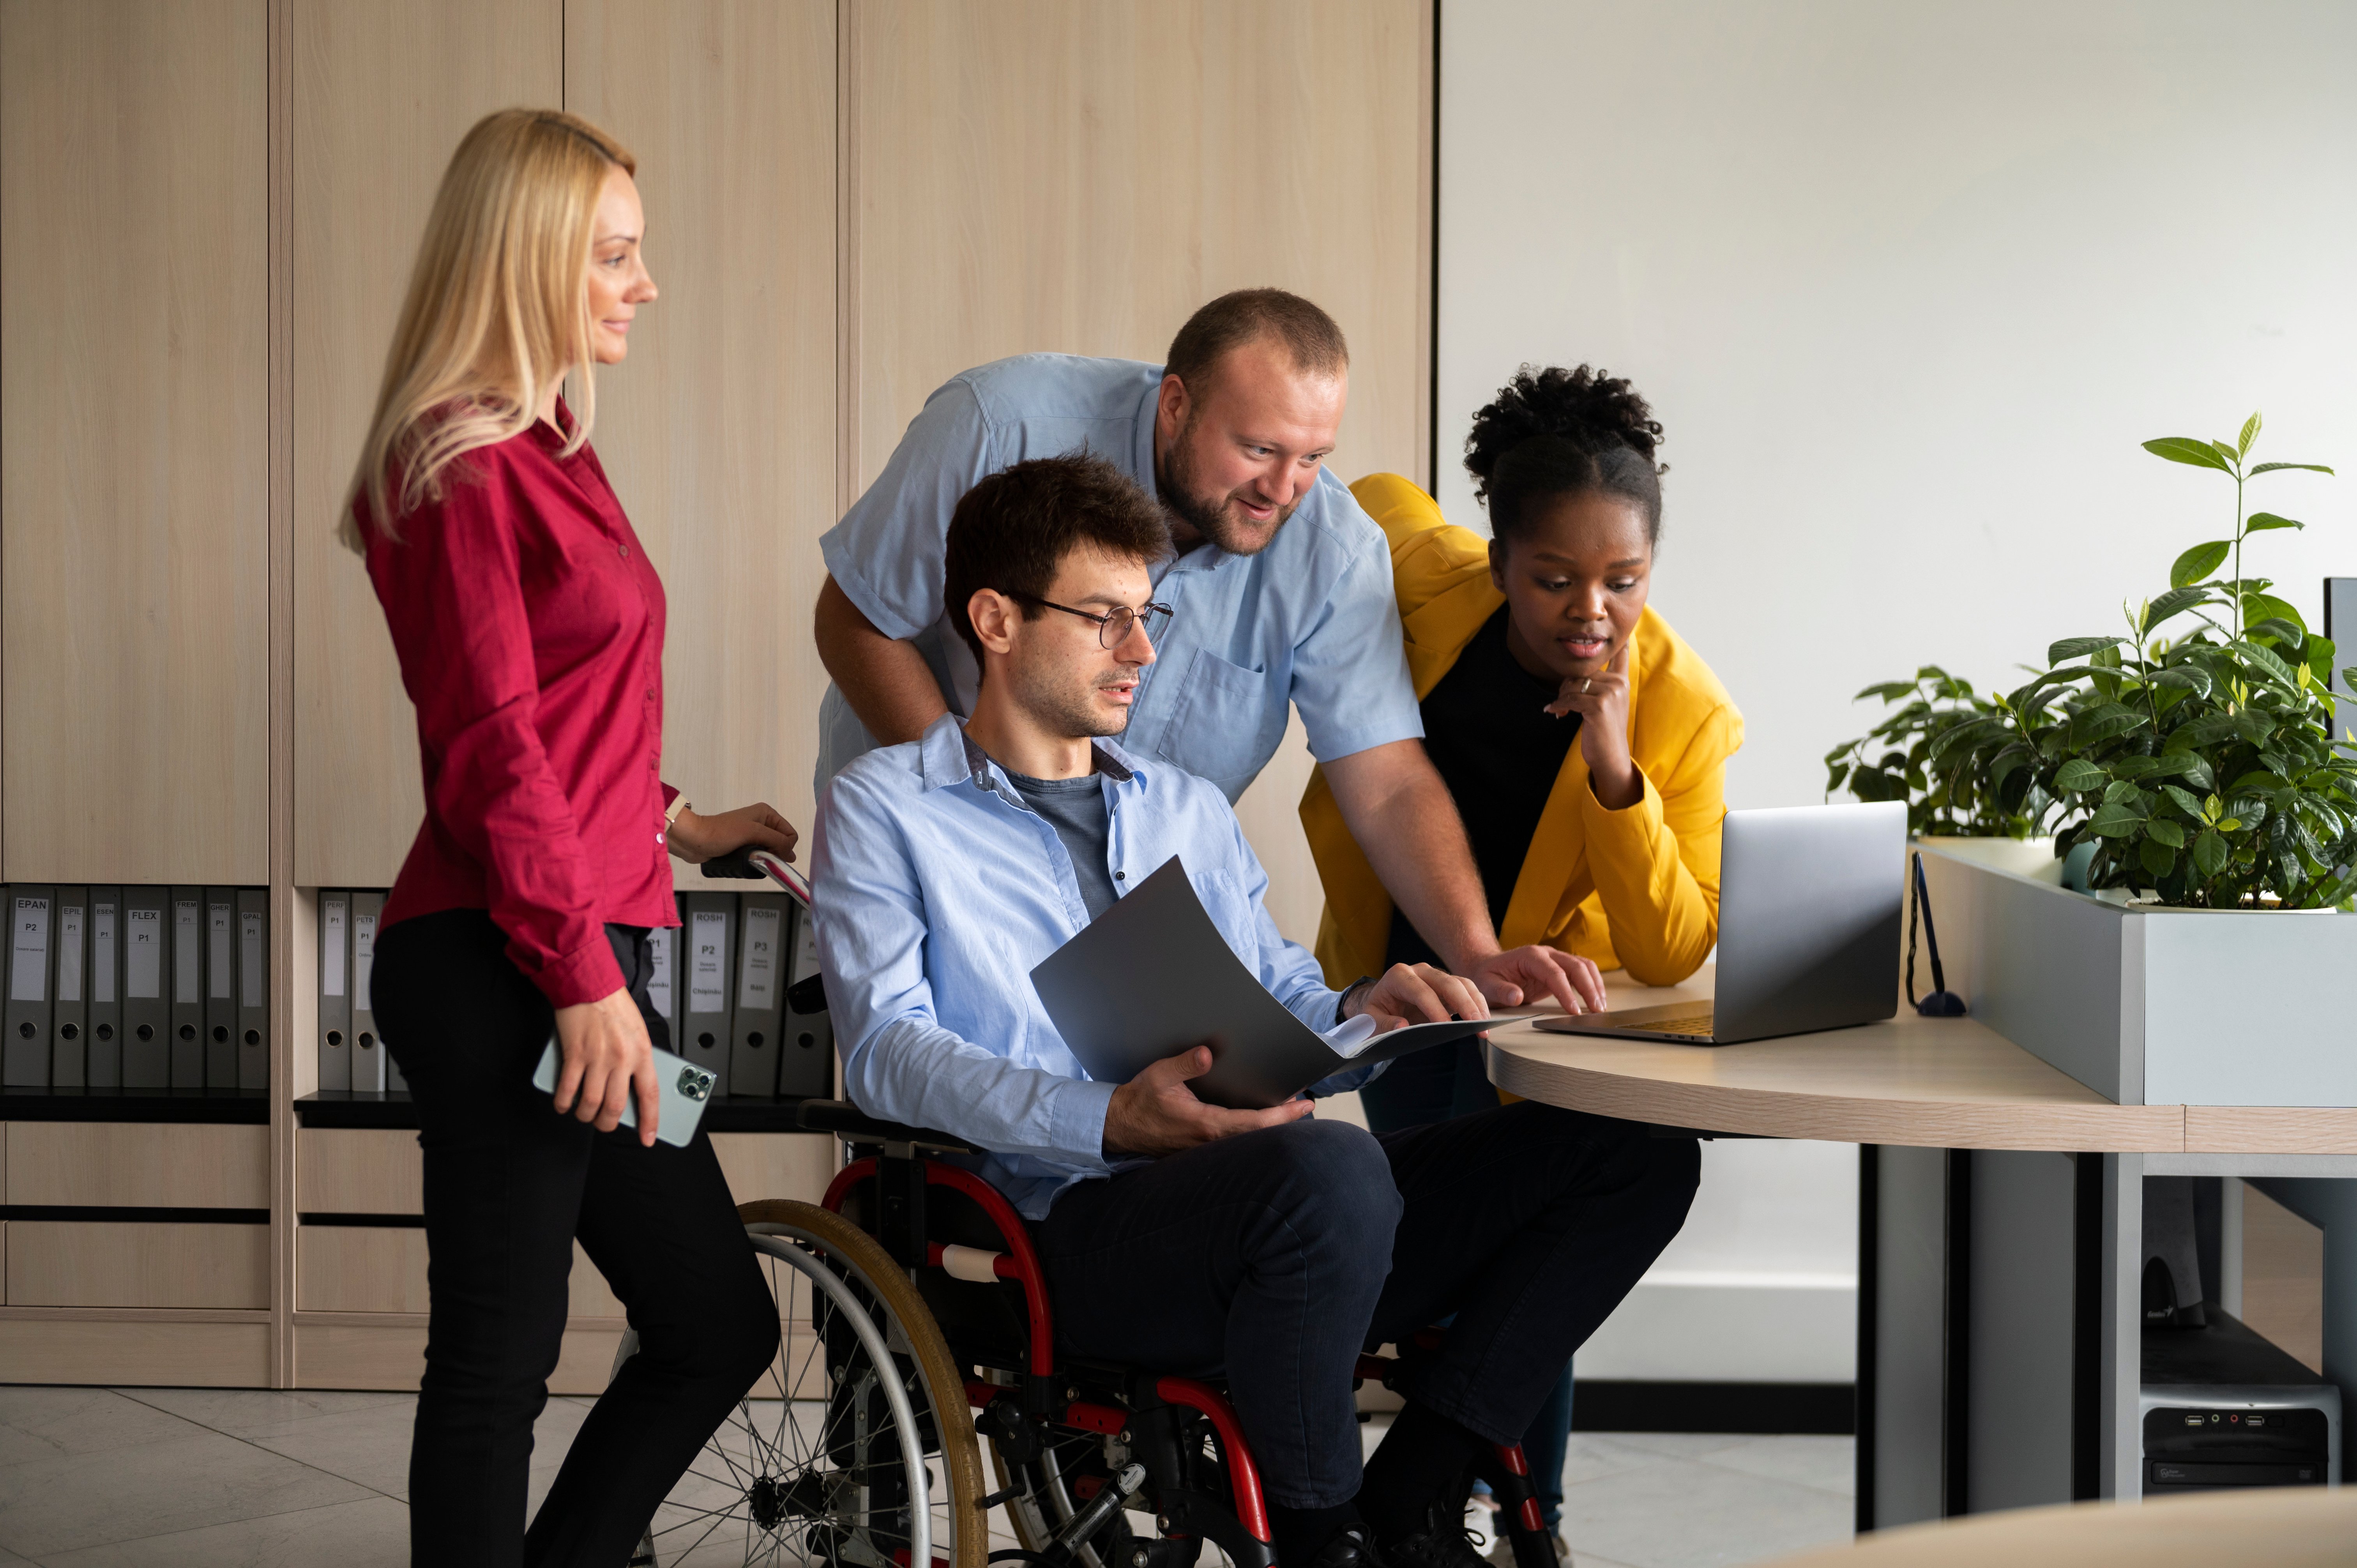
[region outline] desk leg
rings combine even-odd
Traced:
[[[2141,1499],[2142,1439],[2137,1415],[2141,1373],[2144,1156],[2138,1153],[2084,1157],[2102,1160],[2101,1325],[2097,1371],[2093,1380],[2098,1410],[2096,1498],[2126,1501]]]
[[[2357,1482],[2357,1444],[2349,1440],[2350,1423],[2357,1414],[2357,1178],[2255,1178],[2254,1183],[2267,1196],[2323,1230],[2323,1296],[2322,1380],[2341,1389],[2342,1407],[2341,1478],[2344,1484]]]
[[[1946,1390],[1949,1380],[1949,1165],[1946,1150],[1884,1145],[1865,1148],[1861,1184],[1859,1426],[1857,1523],[1861,1531],[1943,1518],[1948,1498]]]

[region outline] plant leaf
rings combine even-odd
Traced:
[[[2186,609],[2210,600],[2212,596],[2200,586],[2186,585],[2175,587],[2150,601],[2147,607],[2144,631],[2148,632]]]
[[[2173,849],[2152,839],[2147,839],[2140,847],[2138,858],[2145,869],[2156,878],[2166,875],[2175,866],[2176,854]]]
[[[2270,617],[2245,626],[2245,637],[2269,637],[2287,646],[2297,654],[2306,639],[2305,629],[2277,617]]]
[[[2075,792],[2087,792],[2104,787],[2109,781],[2108,776],[2103,768],[2083,757],[2073,757],[2062,764],[2054,778],[2057,789]]]
[[[2172,848],[2182,848],[2184,843],[2184,831],[2181,824],[2163,818],[2147,822],[2146,832],[2150,838]]]
[[[2303,463],[2283,462],[2269,462],[2254,467],[2249,472],[2251,476],[2276,470],[2304,470],[2333,475],[2335,470],[2329,466]],[[2149,451],[2153,446],[2153,443],[2146,443],[2147,447]],[[2188,458],[2176,458],[2177,461],[2193,461]]]
[[[2304,529],[2305,523],[2268,512],[2253,512],[2244,521],[2244,532],[2285,529]]]
[[[2192,466],[2206,467],[2224,472],[2233,472],[2228,463],[2209,442],[2189,437],[2169,437],[2145,441],[2142,445],[2147,451],[2171,461]],[[2273,465],[2276,467],[2288,467],[2292,465]]]
[[[2222,870],[2227,861],[2228,850],[2223,839],[2216,831],[2206,829],[2195,838],[2192,849],[2192,858],[2197,870],[2205,877],[2213,877]]]
[[[2255,438],[2262,427],[2261,414],[2255,411],[2243,426],[2237,444],[2237,456],[2246,456]]]
[[[2127,639],[2115,637],[2085,637],[2064,639],[2050,645],[2048,655],[2050,664],[2057,666],[2122,644]]]
[[[2211,541],[2188,548],[2171,566],[2169,579],[2172,589],[2181,589],[2203,581],[2211,576],[2225,560],[2232,548],[2232,541]],[[2147,629],[2158,622],[2148,621]]]
[[[2201,800],[2188,790],[2176,785],[2164,783],[2158,787],[2162,793],[2190,818],[2198,822],[2205,819]]]
[[[2306,623],[2297,608],[2283,599],[2263,593],[2252,591],[2244,593],[2242,599],[2245,619],[2251,621],[2271,618],[2283,619],[2300,628],[2302,636],[2306,635]]]

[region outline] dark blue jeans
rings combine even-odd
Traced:
[[[1424,1050],[1395,1060],[1383,1075],[1359,1092],[1369,1124],[1379,1134],[1492,1109],[1499,1103],[1498,1093],[1489,1080],[1480,1042],[1469,1040]],[[1568,1363],[1522,1440],[1547,1530],[1559,1530],[1563,1503],[1563,1478],[1573,1417],[1574,1368]]]
[[[1402,1369],[1403,1393],[1495,1444],[1521,1439],[1574,1349],[1609,1314],[1682,1225],[1699,1175],[1694,1141],[1652,1139],[1644,1127],[1526,1101],[1379,1137],[1340,1122],[1309,1120],[1220,1141],[1066,1191],[1034,1232],[1056,1307],[1058,1339],[1068,1353],[1193,1376],[1225,1375],[1271,1500],[1291,1508],[1334,1507],[1357,1496],[1361,1458],[1351,1385],[1357,1354],[1454,1316],[1441,1348]]]

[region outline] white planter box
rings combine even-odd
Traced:
[[[1949,983],[1981,1023],[2117,1103],[2275,1106],[2357,1106],[2357,1011],[2348,983],[2357,972],[2357,917],[2314,913],[2130,908],[1985,864],[1934,842],[1920,846]],[[1918,985],[1929,989],[1928,962],[1918,953]]]

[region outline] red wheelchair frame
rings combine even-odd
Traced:
[[[1060,1552],[993,1554],[1061,1568],[1139,1492],[1153,1508],[1159,1540],[1138,1541],[1119,1563],[1099,1556],[1100,1568],[1189,1568],[1205,1538],[1218,1544],[1239,1568],[1276,1568],[1266,1504],[1247,1440],[1226,1393],[1212,1382],[1124,1367],[1060,1366],[1045,1277],[1027,1227],[1005,1197],[982,1177],[922,1152],[973,1152],[958,1138],[873,1121],[845,1101],[809,1101],[798,1118],[809,1130],[833,1133],[850,1144],[854,1158],[835,1176],[822,1202],[873,1234],[932,1301],[948,1295],[944,1282],[999,1286],[998,1294],[1020,1294],[1019,1343],[1003,1332],[989,1345],[962,1341],[957,1311],[934,1314],[953,1357],[967,1372],[966,1391],[979,1433],[1006,1459],[1052,1451],[1059,1434],[1131,1444],[1145,1473],[1121,1493],[1103,1476],[1083,1476],[1074,1489],[1092,1519],[1074,1518]],[[1492,1489],[1517,1568],[1555,1568],[1554,1550],[1520,1444],[1501,1444],[1478,1470]],[[1225,1497],[1189,1482],[1202,1478],[1181,1455],[1181,1412],[1202,1419],[1214,1440]],[[1390,1386],[1400,1364],[1389,1357],[1361,1355],[1355,1377]],[[942,1209],[957,1209],[965,1240],[942,1240]],[[1441,1331],[1428,1328],[1416,1337],[1416,1351],[1437,1348]],[[1012,1487],[982,1501],[986,1509],[1021,1488]]]

